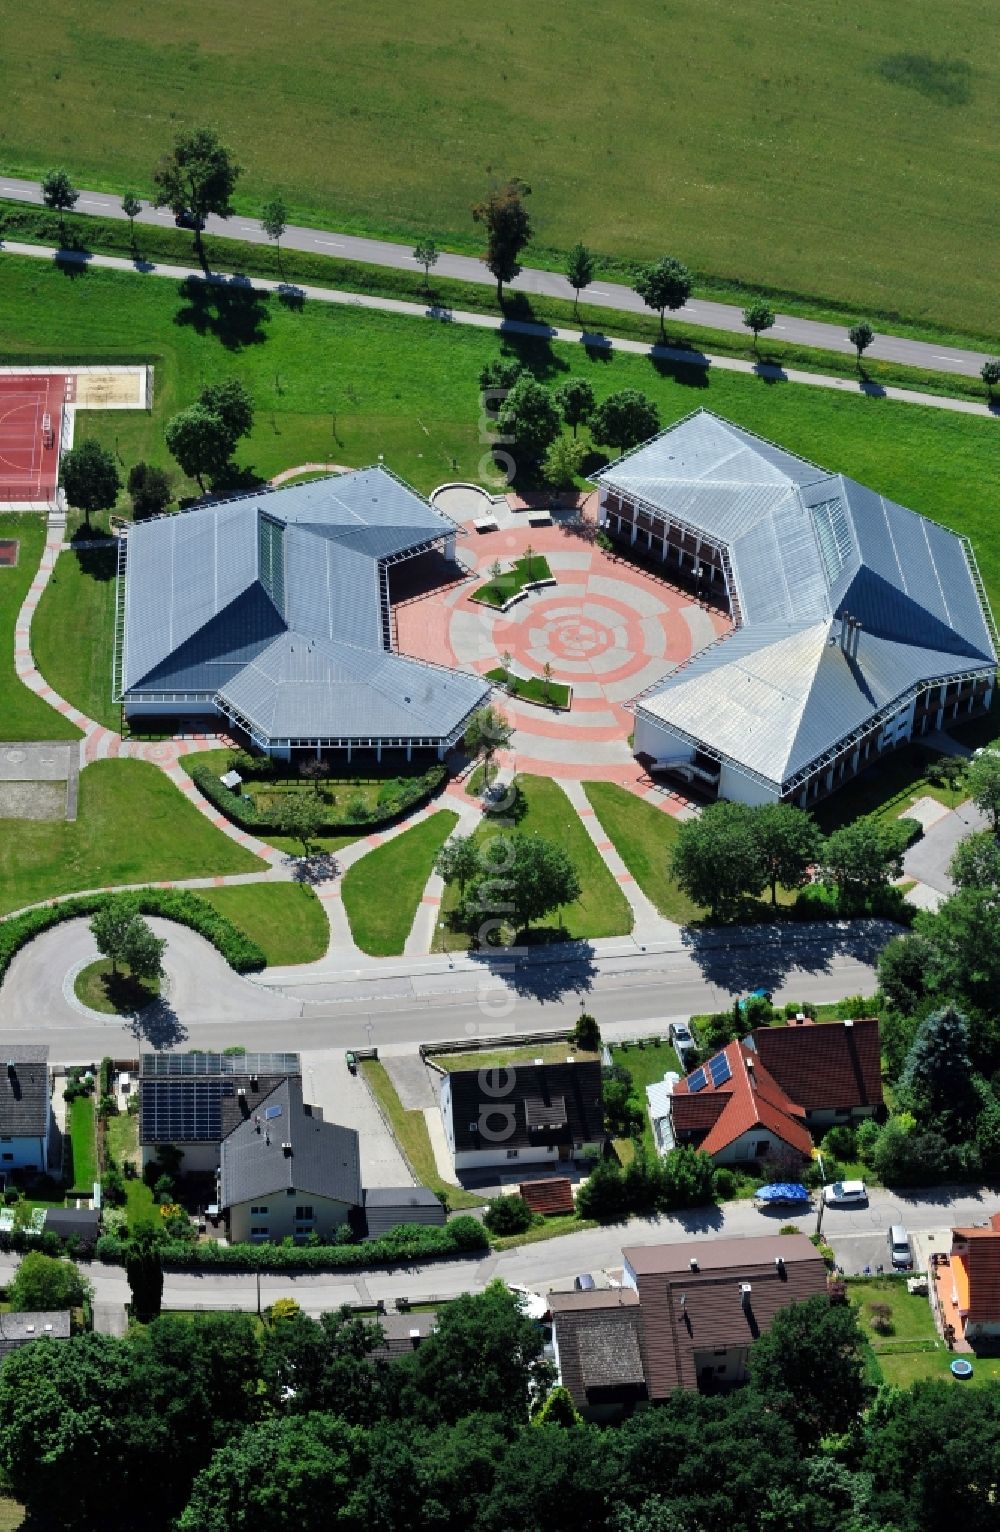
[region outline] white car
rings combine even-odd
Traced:
[[[850,1180],[828,1184],[823,1187],[823,1199],[826,1206],[847,1206],[868,1203],[868,1194],[866,1184],[861,1180]]]
[[[671,1022],[667,1033],[680,1061],[684,1064],[687,1056],[696,1051],[696,1043],[688,1025],[682,1022]]]

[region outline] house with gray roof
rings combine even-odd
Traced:
[[[394,565],[435,551],[453,560],[459,527],[382,466],[284,488],[257,493],[136,524],[129,532],[122,632],[115,654],[116,695],[129,717],[206,715],[226,721],[264,751],[287,758],[294,749],[382,752],[382,748],[433,750],[440,756],[461,737],[473,712],[488,696],[489,686],[477,676],[399,655],[392,650],[390,574]]]
[[[47,1045],[18,1044],[7,1046],[0,1078],[0,1172],[22,1170],[47,1171],[55,1132]]]
[[[298,1053],[268,1052],[213,1053],[197,1051],[189,1053],[143,1052],[140,1058],[138,1092],[140,1100],[139,1140],[143,1170],[169,1147],[180,1154],[179,1168],[183,1175],[218,1172],[222,1142],[238,1125],[252,1117],[265,1097],[286,1077],[301,1077],[300,1059]]]
[[[284,1078],[221,1143],[218,1202],[226,1219],[229,1237],[233,1243],[279,1242],[288,1236],[301,1243],[313,1233],[326,1242],[363,1204],[358,1134],[354,1130],[324,1121],[320,1109],[304,1104],[300,1077]]]
[[[989,709],[998,657],[997,632],[969,540],[838,473],[826,471],[702,409],[613,463],[600,473],[598,522],[614,537],[683,576],[726,608],[734,630],[697,653],[635,701],[635,751],[654,767],[716,790],[720,796],[754,804],[785,800],[806,806],[850,779],[885,751]]]
[[[27,1344],[44,1339],[56,1341],[69,1339],[71,1332],[71,1316],[69,1310],[0,1313],[0,1362],[12,1352]]]

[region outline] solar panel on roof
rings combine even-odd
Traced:
[[[264,1112],[265,1119],[274,1119],[282,1114],[282,1107],[279,1105],[273,1105],[266,1108]]]
[[[141,1057],[141,1075],[145,1078],[209,1077],[214,1076],[231,1077],[235,1075],[297,1075],[300,1071],[300,1059],[298,1053],[250,1053],[228,1054],[197,1052],[185,1054],[163,1053],[144,1053]]]
[[[706,1087],[707,1083],[706,1070],[702,1067],[693,1072],[688,1078],[689,1091],[694,1093]]]
[[[708,1068],[713,1086],[717,1087],[732,1077],[729,1061],[725,1054],[721,1053],[709,1060]]]
[[[193,1142],[216,1141],[221,1138],[223,1098],[233,1097],[235,1087],[232,1081],[199,1079],[195,1078],[181,1082],[154,1079],[142,1081],[142,1128],[144,1140],[155,1142]]]

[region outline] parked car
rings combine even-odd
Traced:
[[[909,1270],[913,1264],[910,1240],[905,1227],[898,1225],[892,1225],[889,1230],[888,1239],[890,1250],[891,1265],[895,1268],[901,1270]]]
[[[696,1043],[690,1028],[686,1022],[670,1022],[668,1030],[668,1035],[680,1062],[684,1065],[687,1057],[696,1052]]]
[[[180,228],[199,232],[205,229],[205,220],[198,217],[189,210],[184,209],[175,214],[175,225]]]
[[[596,1288],[596,1284],[593,1275],[589,1273],[583,1273],[576,1276],[574,1283],[575,1289],[579,1291],[591,1291]]]
[[[848,1180],[825,1185],[823,1189],[823,1199],[826,1206],[846,1206],[866,1204],[868,1200],[868,1194],[866,1184],[861,1180]]]

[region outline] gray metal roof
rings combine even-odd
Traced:
[[[295,1077],[282,1080],[257,1106],[251,1116],[237,1126],[222,1142],[220,1160],[221,1205],[225,1208],[292,1190],[299,1194],[321,1196],[356,1207],[362,1204],[358,1134],[354,1130],[324,1121],[303,1103],[301,1081]]]
[[[826,472],[705,411],[699,411],[605,469],[598,477],[608,487],[678,520],[727,549],[742,616],[741,629],[707,649],[642,700],[642,710],[771,781],[784,782],[912,688],[997,663],[990,628],[963,542],[957,535],[844,476]],[[855,658],[844,656],[839,643],[841,616],[848,613],[863,625]]]
[[[240,717],[262,743],[317,738],[408,738],[447,742],[490,690],[478,677],[420,663],[386,651],[383,625],[384,561],[416,553],[455,531],[455,524],[380,466],[139,524],[130,531],[125,611],[124,688],[127,703],[163,696],[213,697]]]

